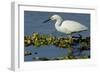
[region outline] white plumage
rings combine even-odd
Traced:
[[[59,28],[59,31],[64,33],[69,34],[77,32],[79,32],[87,30],[87,27],[77,22],[69,20],[66,20],[65,22],[64,20]],[[56,29],[58,29],[57,27]]]
[[[57,15],[52,15],[54,16],[51,16],[49,20],[43,21],[46,22],[50,20],[55,20],[56,21],[55,26],[56,30],[63,33],[70,34],[78,32],[84,31],[88,29],[87,27],[83,25],[78,22],[70,20],[63,20],[61,16]]]

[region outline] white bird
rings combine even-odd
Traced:
[[[43,22],[45,23],[50,20],[55,20],[56,21],[55,26],[56,30],[63,33],[70,35],[73,33],[81,32],[87,30],[88,28],[80,23],[72,20],[63,20],[63,18],[61,16],[57,15],[53,15],[47,20]]]

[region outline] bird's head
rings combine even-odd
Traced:
[[[43,22],[44,23],[45,23],[51,20],[54,20],[52,21],[62,18],[58,15],[53,15],[48,19]]]
[[[49,18],[52,20],[56,20],[60,18],[62,18],[58,15],[54,15]]]

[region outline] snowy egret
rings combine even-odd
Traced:
[[[44,23],[48,22],[50,20],[55,20],[56,21],[55,26],[56,30],[63,33],[70,35],[69,36],[73,33],[81,32],[87,30],[88,28],[80,23],[72,20],[63,20],[63,18],[61,16],[57,15],[52,15],[48,20],[44,21]]]

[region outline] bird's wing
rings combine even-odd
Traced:
[[[75,32],[87,30],[88,28],[87,27],[83,25],[78,22],[69,20],[67,20],[63,22],[61,26],[63,28],[71,32]]]

